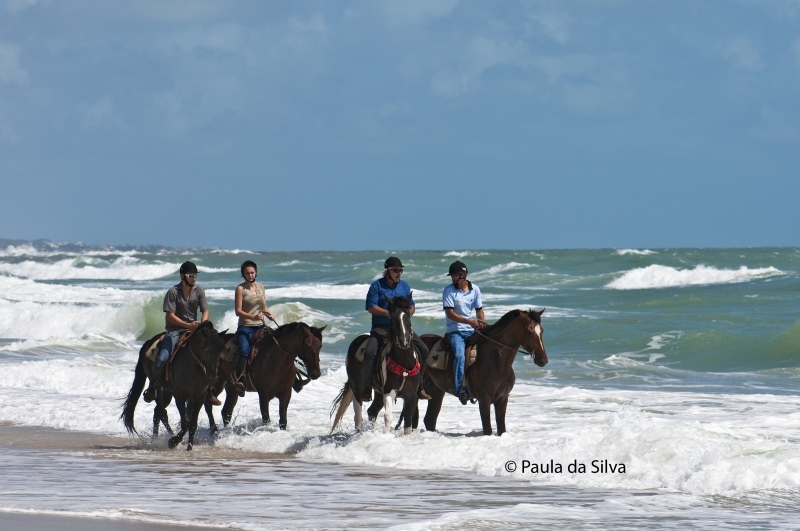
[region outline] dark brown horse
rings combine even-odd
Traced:
[[[543,329],[541,325],[541,317],[544,312],[511,310],[493,325],[475,332],[469,342],[477,345],[477,356],[474,364],[466,370],[465,378],[471,396],[478,400],[484,435],[492,435],[492,429],[489,406],[494,405],[497,434],[501,435],[506,431],[505,418],[509,395],[515,383],[515,376],[512,366],[519,347],[527,351],[539,367],[546,366],[548,359],[543,342]],[[429,401],[424,421],[427,430],[434,431],[445,393],[452,388],[452,370],[435,369],[429,366],[426,374],[427,382],[432,381],[436,386],[426,385],[433,398]],[[442,336],[427,334],[420,337],[430,349]]]
[[[186,345],[179,349],[167,368],[167,376],[156,392],[156,403],[153,420],[153,437],[157,436],[159,422],[163,423],[169,433],[172,434],[165,409],[174,395],[181,418],[181,428],[178,434],[168,440],[169,447],[173,448],[181,441],[188,430],[189,434],[187,450],[192,450],[199,412],[206,398],[208,388],[217,378],[217,371],[220,355],[226,346],[210,321],[205,321],[198,326]],[[121,418],[127,431],[132,434],[136,433],[134,425],[134,416],[135,408],[147,379],[153,372],[155,365],[145,354],[156,338],[145,343],[140,350],[133,384],[124,403]]]
[[[247,391],[258,392],[263,424],[270,423],[269,410],[269,403],[274,397],[279,399],[279,426],[283,431],[287,425],[287,411],[297,374],[295,359],[299,358],[305,366],[309,379],[316,380],[321,375],[319,358],[322,342],[322,332],[326,327],[316,328],[301,322],[294,322],[279,327],[271,332],[267,331],[255,345],[257,353],[247,377]],[[226,398],[222,411],[223,425],[227,426],[231,421],[233,409],[239,400],[232,377],[233,363],[222,359],[220,363],[219,375],[215,384],[216,389],[226,388]],[[218,430],[214,419],[212,406],[207,402],[205,406],[212,434]],[[228,333],[226,340],[234,335]]]
[[[390,432],[393,418],[392,404],[397,396],[403,399],[403,407],[401,419],[404,425],[404,434],[410,434],[412,430],[412,423],[418,404],[417,391],[420,379],[418,363],[419,357],[415,351],[409,311],[411,298],[398,297],[388,300],[392,331],[387,339],[392,344],[387,359],[386,379],[381,389],[376,388],[376,398],[370,409],[370,421],[374,420],[382,404],[384,408],[385,432]],[[346,360],[348,379],[331,407],[331,412],[337,411],[331,432],[336,428],[350,402],[353,402],[356,429],[361,430],[363,424],[362,411],[362,403],[358,393],[365,388],[364,375],[372,376],[372,370],[363,371],[355,357],[358,345],[365,340],[367,336],[360,336],[351,343]]]

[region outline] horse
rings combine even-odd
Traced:
[[[475,331],[468,344],[477,344],[477,356],[473,365],[466,370],[465,379],[468,385],[470,395],[478,401],[484,435],[493,435],[490,414],[490,406],[494,405],[498,436],[506,432],[505,417],[509,395],[515,383],[515,376],[512,366],[520,346],[531,356],[537,366],[543,367],[549,362],[543,343],[543,329],[541,325],[541,317],[545,310],[538,312],[533,310],[525,311],[517,309],[505,314],[493,325]],[[424,421],[427,430],[434,431],[444,396],[453,386],[452,370],[436,369],[428,365],[426,373],[426,383],[433,382],[436,386],[427,386],[432,397],[429,401]],[[420,337],[431,350],[441,336],[430,334]]]
[[[420,379],[421,370],[418,357],[414,348],[409,310],[411,298],[399,297],[393,299],[387,299],[391,321],[391,332],[387,340],[391,345],[387,358],[386,379],[381,389],[375,389],[377,395],[374,402],[369,411],[369,420],[374,421],[381,406],[385,408],[384,418],[385,424],[385,432],[390,432],[393,418],[391,406],[396,397],[402,398],[404,402],[401,419],[404,425],[404,434],[411,434],[413,429],[412,423],[418,403],[417,391]],[[361,392],[366,386],[365,378],[373,378],[372,367],[363,368],[356,357],[359,346],[370,337],[365,335],[357,338],[349,346],[346,361],[347,381],[331,406],[331,414],[337,411],[331,432],[332,434],[348,406],[352,401],[354,412],[356,429],[361,430],[363,425]]]
[[[153,420],[153,438],[157,436],[159,422],[163,423],[169,433],[173,434],[168,421],[166,407],[174,395],[181,418],[181,428],[178,434],[170,438],[168,442],[169,448],[173,448],[182,441],[188,430],[189,434],[187,450],[192,451],[199,412],[206,398],[208,388],[217,378],[217,371],[220,354],[225,348],[222,340],[210,321],[200,323],[185,345],[176,352],[166,370],[167,377],[156,392],[156,403]],[[121,418],[129,434],[135,434],[134,419],[135,408],[147,380],[153,373],[155,365],[145,354],[157,337],[145,342],[140,350],[133,383],[124,403]]]
[[[298,321],[281,326],[274,330],[266,332],[255,344],[257,354],[247,375],[247,391],[258,391],[262,422],[267,425],[270,421],[268,402],[277,397],[279,401],[279,428],[284,431],[287,426],[287,411],[293,389],[296,385],[297,375],[295,361],[298,357],[305,366],[309,378],[314,381],[321,376],[319,357],[322,344],[322,333],[326,326],[317,328]],[[238,395],[235,388],[233,373],[233,363],[223,359],[220,363],[219,374],[214,386],[217,389],[226,388],[226,398],[222,411],[223,426],[227,426],[231,420],[233,410],[238,401]],[[212,405],[206,401],[205,406],[212,434],[218,431],[214,418]],[[226,342],[234,335],[228,333],[225,337]],[[239,356],[238,350],[233,354]]]

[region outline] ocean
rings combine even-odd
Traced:
[[[796,508],[800,494],[800,248],[298,252],[110,246],[1,241],[0,250],[0,456],[5,484],[0,496],[0,512],[68,515],[243,529],[742,529],[797,529]],[[487,320],[494,321],[512,309],[546,309],[542,319],[549,364],[541,369],[521,353],[514,364],[517,380],[508,405],[506,435],[483,437],[478,409],[447,396],[435,432],[355,433],[351,411],[331,436],[329,407],[345,380],[344,359],[349,341],[370,329],[363,298],[388,255],[400,256],[418,308],[411,322],[417,334],[445,332],[441,296],[450,262],[460,259],[469,266],[469,279],[481,288]],[[281,323],[301,320],[324,329],[321,377],[292,396],[286,431],[261,424],[257,397],[250,393],[238,403],[231,426],[212,438],[202,412],[195,451],[167,450],[165,437],[150,442],[152,407],[140,400],[135,420],[140,436],[128,437],[119,419],[121,400],[131,386],[138,351],[144,340],[163,330],[162,300],[167,289],[178,282],[178,266],[187,259],[196,262],[217,329],[236,328],[232,299],[241,261],[255,260],[272,311]],[[168,410],[174,426],[179,414],[173,404]],[[403,402],[393,407],[397,419]]]

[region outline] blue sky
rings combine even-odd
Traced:
[[[0,237],[94,243],[179,245],[278,250],[749,246],[800,246],[800,1],[485,1],[441,0],[290,2],[0,0]]]

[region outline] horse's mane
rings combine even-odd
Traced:
[[[305,323],[300,321],[296,321],[282,325],[277,328],[273,332],[277,339],[280,339],[293,333],[300,328],[305,326],[309,328],[312,334],[319,339],[322,340],[322,334],[317,328],[310,326]]]
[[[213,323],[209,320],[205,321],[204,321],[197,327],[196,331],[199,331],[208,328],[214,330],[214,328]]]
[[[521,313],[525,315],[535,322],[541,323],[541,315],[537,312],[531,309],[527,311],[515,309],[508,312],[504,315],[494,324],[487,327],[484,331],[485,334],[489,334],[503,330],[521,314]]]

